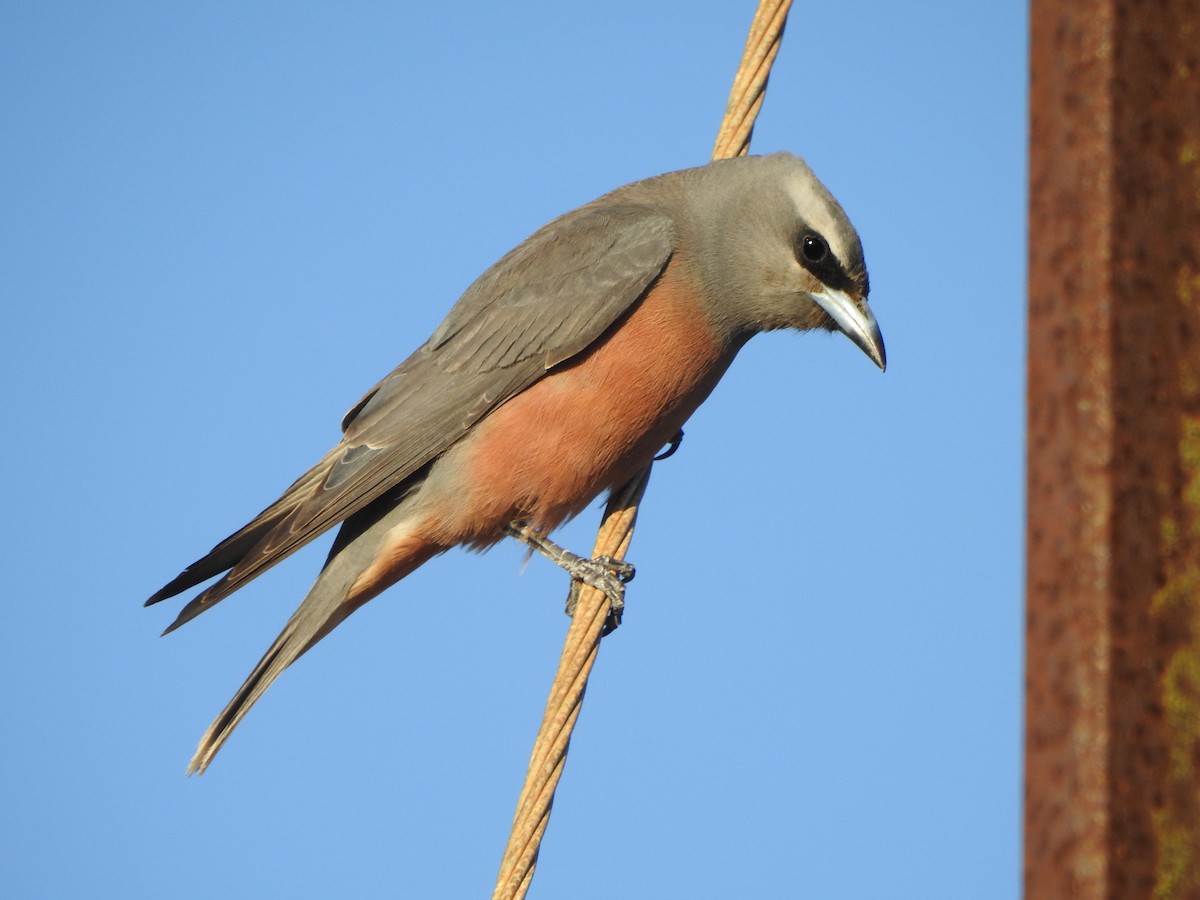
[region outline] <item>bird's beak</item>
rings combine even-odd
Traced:
[[[810,294],[811,298],[832,318],[840,330],[862,350],[882,370],[886,370],[886,356],[883,338],[875,318],[865,300],[858,303],[845,292],[826,287],[821,292]]]

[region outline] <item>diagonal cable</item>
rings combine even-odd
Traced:
[[[562,773],[570,740],[610,610],[608,597],[597,589],[576,582],[572,589],[578,591],[574,613],[534,747],[492,900],[521,900],[529,889],[552,806],[555,790]],[[746,155],[771,68],[778,51],[791,0],[760,0],[713,152],[714,159]],[[632,536],[639,506],[652,470],[649,465],[609,499],[592,555],[624,559]]]

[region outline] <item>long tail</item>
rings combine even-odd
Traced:
[[[381,513],[375,507],[369,507],[345,522],[340,530],[321,573],[301,604],[238,691],[206,731],[188,768],[188,774],[202,774],[215,755],[253,705],[284,670],[331,631],[356,609],[445,548],[426,543],[411,535],[402,545],[395,530],[407,513],[404,502]]]

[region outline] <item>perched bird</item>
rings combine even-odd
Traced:
[[[315,584],[255,669],[205,734],[188,772],[201,772],[253,704],[280,673],[356,609],[433,557],[459,544],[479,550],[518,530],[535,541],[581,510],[602,492],[620,487],[677,434],[752,335],[777,328],[841,330],[882,369],[886,358],[881,333],[867,304],[868,280],[859,237],[841,207],[803,161],[789,153],[718,161],[626,185],[547,224],[488,269],[468,288],[430,338],[345,414],[341,441],[270,506],[148,599],[151,605],[219,575],[220,579],[186,604],[167,632],[190,620],[335,525],[342,524]]]

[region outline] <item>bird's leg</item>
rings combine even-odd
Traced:
[[[619,625],[624,603],[624,585],[633,579],[636,569],[630,564],[606,555],[593,558],[585,558],[566,550],[523,522],[513,522],[505,526],[504,532],[541,554],[569,573],[573,580],[567,603],[567,614],[573,616],[578,597],[578,582],[585,584],[603,592],[609,600],[610,611],[603,633],[608,634]]]

